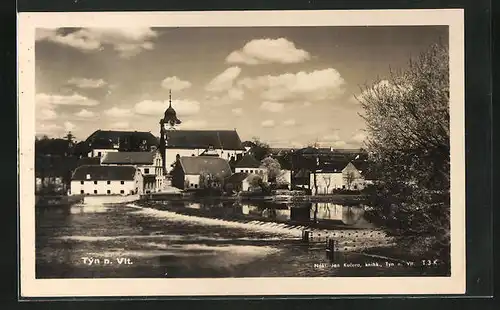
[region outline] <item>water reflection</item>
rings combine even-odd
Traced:
[[[281,222],[295,222],[307,224],[315,224],[351,226],[358,228],[368,228],[372,225],[364,219],[364,209],[360,206],[349,206],[323,202],[319,203],[294,203],[254,202],[214,201],[198,201],[196,202],[168,202],[160,204],[160,208],[180,213],[210,217],[230,219],[242,219],[263,220]],[[159,205],[152,203],[150,206],[154,208]]]

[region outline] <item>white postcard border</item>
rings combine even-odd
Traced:
[[[436,10],[374,10],[352,11],[251,11],[209,12],[126,12],[18,13],[18,111],[20,203],[20,297],[90,297],[113,296],[162,296],[293,295],[426,294],[465,294],[465,146],[464,135],[465,122],[464,101],[464,13],[462,9],[440,9]],[[34,141],[35,131],[34,103],[35,99],[35,59],[34,48],[36,28],[79,27],[185,27],[318,26],[387,26],[392,25],[449,25],[450,77],[450,118],[451,178],[451,258],[451,277],[362,277],[286,278],[233,278],[211,279],[35,279]]]

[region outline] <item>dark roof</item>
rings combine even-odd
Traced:
[[[135,176],[136,172],[136,168],[132,166],[111,166],[89,165],[85,165],[77,168],[73,173],[72,180],[87,180],[87,174],[91,175],[90,176],[90,180],[133,180]]]
[[[248,173],[240,172],[238,173],[236,173],[230,176],[225,179],[225,183],[229,183],[236,184],[240,183],[248,177],[249,175]]]
[[[255,159],[252,155],[248,154],[245,154],[242,159],[235,164],[235,167],[238,168],[258,168],[261,166],[260,162]]]
[[[123,143],[126,141],[135,140],[136,142],[140,142],[145,140],[149,146],[160,144],[158,138],[154,136],[151,132],[131,131],[121,131],[101,130],[97,130],[88,137],[85,142],[92,147],[104,147],[102,148],[110,147],[114,144]]]
[[[79,159],[78,158],[77,167],[85,165],[99,165],[100,163],[100,158],[98,157],[83,157]]]
[[[318,166],[318,170],[321,170],[321,172],[325,172],[340,173],[349,163],[349,161],[327,161],[325,162],[321,162],[319,168]]]
[[[107,152],[102,160],[102,164],[128,164],[133,165],[142,164],[149,165],[153,164],[154,160],[154,152]]]
[[[180,157],[181,166],[185,174],[194,175],[198,175],[203,172],[207,172],[216,176],[225,178],[231,174],[231,169],[227,161],[223,159],[218,157],[206,156],[193,156],[189,157]]]
[[[204,149],[208,148],[210,145],[217,149],[238,150],[244,150],[243,146],[237,132],[233,130],[172,130],[167,132],[167,148],[196,149],[194,148]]]
[[[310,174],[310,172],[306,169],[300,169],[299,171],[295,173],[294,178],[309,178]]]

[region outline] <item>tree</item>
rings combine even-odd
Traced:
[[[201,188],[208,189],[222,189],[223,187],[223,178],[219,177],[216,175],[205,170],[200,173],[199,183],[199,187]]]
[[[323,179],[325,183],[326,189],[326,194],[330,193],[329,192],[329,188],[331,184],[331,176],[329,175],[323,175]]]
[[[348,171],[343,175],[344,181],[347,185],[347,189],[350,190],[351,190],[352,185],[354,182],[356,178],[356,177],[353,171]]]
[[[248,151],[253,155],[253,157],[259,161],[261,161],[265,158],[270,154],[270,147],[268,144],[261,142],[259,138],[255,137],[253,137],[251,142],[255,145]]]
[[[281,166],[278,160],[274,158],[270,157],[265,157],[261,162],[261,167],[262,167],[266,168],[268,177],[268,181],[271,183],[276,183],[279,176],[280,177],[282,173]]]
[[[435,44],[417,58],[410,61],[407,71],[392,72],[388,80],[377,81],[374,85],[365,87],[358,98],[363,108],[363,117],[367,126],[368,138],[366,142],[370,154],[368,169],[377,180],[374,185],[366,191],[370,196],[373,211],[370,216],[382,225],[402,243],[406,244],[416,253],[439,255],[441,259],[449,261],[450,205],[450,155],[449,132],[449,69],[448,48],[439,44]]]

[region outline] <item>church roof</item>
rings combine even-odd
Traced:
[[[89,165],[85,165],[77,168],[73,173],[72,180],[82,181],[87,180],[133,180],[135,176],[136,172],[136,168],[132,166],[111,166]],[[87,179],[87,175],[91,176]]]
[[[154,161],[154,152],[107,152],[102,160],[102,164],[119,164],[140,165],[140,164],[147,165],[152,165]]]
[[[235,164],[236,169],[237,168],[258,168],[261,166],[260,162],[255,159],[252,155],[248,154],[247,154],[239,161]]]
[[[218,177],[224,178],[231,175],[231,169],[227,161],[223,159],[218,157],[206,156],[190,156],[186,157],[180,157],[180,163],[183,170],[185,174],[192,175],[199,175],[203,173],[203,172],[207,172]]]
[[[211,144],[215,149],[236,150],[244,150],[244,148],[238,134],[235,130],[172,130],[166,132],[167,138],[167,148],[190,149],[207,149]]]

